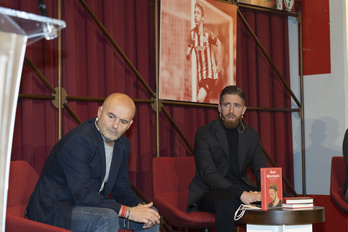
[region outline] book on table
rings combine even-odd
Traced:
[[[287,204],[283,203],[283,208],[286,209],[297,209],[312,208],[314,207],[314,204],[312,203],[299,203]]]
[[[302,203],[313,203],[313,198],[309,197],[284,197],[283,200],[283,202],[287,204]]]
[[[282,168],[280,167],[272,167],[268,168],[262,168],[260,169],[261,181],[261,209],[264,210],[280,208],[282,208],[283,201],[282,180]]]

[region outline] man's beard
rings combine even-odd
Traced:
[[[240,119],[240,118],[237,119],[233,121],[229,121],[225,120],[225,117],[221,115],[220,118],[221,116],[222,121],[224,126],[229,129],[233,129],[237,127],[239,123]],[[226,116],[228,116],[227,114]]]

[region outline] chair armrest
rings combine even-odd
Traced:
[[[332,188],[330,192],[330,195],[331,199],[333,202],[343,213],[348,215],[348,203],[344,201],[344,197],[342,193],[343,192],[342,189],[334,188]]]
[[[210,228],[214,227],[215,221],[215,215],[211,213],[205,212],[196,212],[188,213],[184,210],[179,209],[175,206],[169,203],[167,199],[163,199],[160,197],[156,197],[154,200],[155,206],[168,222],[176,226],[182,227],[193,228]]]
[[[20,231],[33,232],[69,232],[69,230],[42,223],[27,219],[19,217],[14,216],[10,214],[6,214],[6,232],[16,232]]]
[[[50,225],[23,218],[7,214],[6,219],[6,227],[5,231],[8,232],[16,232],[20,231],[33,232],[70,232],[70,230],[68,230]],[[134,232],[134,230],[120,229],[119,232]]]

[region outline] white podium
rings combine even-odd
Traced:
[[[14,127],[18,96],[24,58],[25,54],[26,46],[31,44],[43,38],[48,39],[55,39],[58,35],[58,31],[66,27],[66,25],[64,21],[28,13],[6,8],[0,7],[0,129],[0,210],[0,221],[1,231],[5,231],[6,212],[9,172]]]

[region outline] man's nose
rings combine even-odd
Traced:
[[[117,129],[119,125],[120,121],[119,119],[116,119],[113,124],[112,126]]]
[[[230,108],[229,112],[232,113],[234,112],[234,107],[232,106],[230,106]]]

